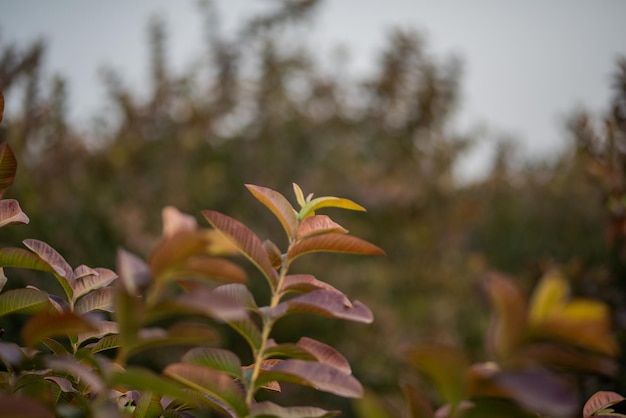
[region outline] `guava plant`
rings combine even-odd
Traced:
[[[280,193],[260,186],[247,185],[248,190],[277,217],[287,237],[287,246],[282,250],[269,240],[262,240],[240,221],[211,210],[201,212],[213,229],[198,227],[195,218],[169,206],[163,210],[163,235],[146,260],[120,248],[115,270],[70,265],[51,245],[35,239],[24,240],[24,247],[0,248],[0,267],[36,270],[60,284],[59,295],[33,286],[1,291],[10,280],[0,274],[0,321],[19,317],[25,320],[15,340],[0,340],[0,405],[5,416],[38,417],[183,417],[206,416],[310,418],[335,416],[339,413],[310,406],[283,406],[267,401],[256,401],[259,391],[280,391],[282,382],[299,384],[344,397],[359,397],[364,393],[347,360],[331,346],[304,335],[296,342],[276,341],[272,332],[277,321],[293,314],[311,314],[366,323],[373,321],[372,311],[358,301],[353,301],[332,285],[313,276],[290,271],[294,259],[319,251],[377,255],[384,251],[369,242],[350,235],[347,230],[317,211],[330,207],[361,211],[365,208],[345,198],[305,196],[294,183],[297,209]],[[249,260],[270,288],[269,302],[263,306],[247,286],[247,272],[231,259],[237,252]],[[235,353],[219,347],[218,322],[232,328],[249,347],[252,362],[245,365]],[[0,144],[0,196],[14,180],[18,163],[9,145]],[[16,200],[0,199],[0,226],[30,222]],[[161,353],[162,363],[152,368],[141,363],[148,353]],[[170,347],[187,347],[185,354],[172,360]]]

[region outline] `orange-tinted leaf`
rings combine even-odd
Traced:
[[[14,181],[17,169],[17,161],[13,152],[9,145],[5,143],[0,143],[0,198],[3,196],[4,192]]]
[[[249,191],[275,215],[283,227],[289,239],[292,239],[295,235],[298,224],[297,216],[292,206],[286,198],[281,194],[273,190],[264,187],[247,184],[246,185]]]
[[[263,245],[269,257],[273,267],[276,269],[280,268],[282,261],[282,255],[280,249],[273,242],[269,240],[263,241]]]
[[[74,274],[76,278],[72,285],[73,289],[73,294],[75,301],[79,298],[90,291],[98,289],[108,285],[117,279],[117,274],[111,270],[103,268],[92,269],[85,266],[81,266],[85,268],[80,267],[75,270]]]
[[[621,401],[625,399],[623,396],[617,393],[609,391],[598,391],[588,399],[583,408],[583,417],[588,417],[595,416],[596,413],[609,406]]]
[[[197,228],[197,223],[194,217],[188,214],[183,213],[173,206],[165,206],[162,211],[162,215],[163,231],[162,236],[165,238],[169,238],[181,232],[194,232]]]
[[[248,227],[236,220],[218,212],[206,210],[202,213],[212,226],[216,229],[232,242],[242,254],[252,262],[263,274],[274,289],[278,281],[278,275],[275,269],[273,268],[272,263],[261,241]]]
[[[116,261],[119,277],[127,292],[132,295],[137,295],[140,289],[146,287],[150,283],[152,276],[149,267],[143,260],[131,253],[121,248],[118,249]]]
[[[82,333],[97,331],[97,327],[92,323],[83,317],[72,312],[67,311],[62,313],[55,313],[43,312],[35,315],[28,320],[22,330],[22,338],[28,346],[33,347],[44,338],[56,336],[76,336]]]
[[[337,252],[372,255],[384,255],[385,253],[382,249],[366,241],[356,237],[339,233],[329,233],[322,235],[318,235],[307,238],[291,246],[288,252],[288,259],[292,260],[306,253],[323,251],[328,252]]]
[[[287,314],[296,313],[311,313],[324,316],[366,323],[371,323],[373,320],[373,315],[369,308],[357,300],[348,305],[343,294],[327,290],[317,290],[312,292],[299,296],[281,303],[271,310],[271,317],[278,318]]]
[[[242,389],[228,374],[220,372],[201,366],[183,363],[175,363],[167,366],[163,373],[168,376],[189,387],[208,395],[216,401],[217,405],[221,406],[224,411],[235,417],[245,417],[248,413],[245,401],[245,397]]]
[[[28,216],[22,211],[19,204],[17,200],[11,199],[4,199],[0,201],[0,228],[7,225],[18,224],[28,224],[29,220]]]
[[[409,361],[430,379],[432,380],[445,400],[451,404],[456,405],[467,396],[467,374],[469,363],[463,351],[456,348],[442,345],[426,345],[413,348],[409,354]]]
[[[330,233],[337,233],[346,234],[349,232],[340,225],[331,220],[327,215],[314,215],[304,219],[298,227],[296,238],[299,240],[315,235]]]
[[[262,384],[272,381],[285,381],[313,387],[318,390],[335,394],[340,396],[352,398],[361,397],[363,394],[363,388],[356,378],[337,369],[327,364],[291,359],[278,362],[266,372],[260,375],[257,384]]]
[[[484,277],[484,284],[486,291],[494,310],[488,336],[488,346],[497,355],[502,358],[506,358],[512,354],[515,349],[517,349],[523,338],[527,322],[527,306],[524,296],[521,291],[511,280],[504,276],[497,273],[491,273]]]
[[[234,377],[241,379],[243,378],[241,371],[241,363],[238,357],[232,352],[224,349],[204,347],[199,347],[189,350],[182,358],[182,362],[207,367],[219,371],[224,372]]]
[[[283,407],[267,401],[257,403],[251,406],[250,414],[250,418],[328,418],[336,416],[340,414],[339,411],[327,411],[319,408],[311,407]]]

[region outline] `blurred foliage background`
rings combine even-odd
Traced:
[[[450,123],[458,104],[463,64],[458,60],[432,55],[423,39],[411,31],[394,30],[379,55],[376,74],[369,79],[347,79],[340,71],[322,70],[313,52],[283,42],[293,28],[308,20],[318,1],[299,1],[244,23],[236,37],[226,38],[216,29],[219,18],[208,3],[203,9],[207,38],[205,66],[173,73],[165,46],[166,22],[154,19],[149,27],[152,86],[149,96],[139,95],[114,68],[103,69],[102,77],[109,93],[109,114],[99,115],[97,129],[87,134],[72,126],[67,117],[66,82],[61,75],[45,86],[40,75],[46,58],[43,44],[22,45],[0,44],[0,91],[24,90],[21,113],[7,116],[0,129],[0,140],[9,142],[20,162],[17,180],[7,195],[20,201],[32,224],[4,230],[1,245],[15,245],[28,236],[49,242],[73,265],[113,266],[118,246],[146,255],[160,234],[160,208],[169,204],[196,215],[203,209],[215,209],[245,221],[262,237],[280,239],[280,225],[245,191],[244,182],[266,186],[292,197],[291,182],[297,182],[306,193],[347,197],[369,208],[367,214],[333,213],[351,232],[384,247],[388,257],[371,259],[321,255],[299,261],[296,269],[313,274],[369,305],[376,314],[375,324],[366,326],[319,320],[294,321],[280,324],[281,340],[293,339],[304,332],[338,348],[352,361],[354,372],[365,385],[380,394],[398,393],[398,381],[409,378],[404,359],[404,351],[416,342],[435,341],[461,346],[476,360],[484,360],[484,336],[489,308],[478,286],[480,275],[493,268],[514,276],[527,291],[544,272],[557,266],[570,278],[575,293],[607,300],[613,308],[617,332],[622,336],[626,318],[623,310],[626,287],[626,63],[616,64],[613,101],[604,120],[594,120],[583,111],[570,116],[567,132],[571,140],[568,149],[543,161],[518,161],[513,142],[502,140],[487,177],[472,183],[458,182],[452,174],[460,156],[482,139],[479,132],[455,132]],[[602,387],[626,393],[626,361],[622,361],[620,376]],[[241,344],[234,337],[228,344]]]

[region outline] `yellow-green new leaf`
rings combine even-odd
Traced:
[[[280,222],[290,240],[295,236],[295,232],[298,225],[298,221],[296,213],[294,209],[287,199],[281,194],[269,188],[247,184],[246,186],[251,193],[273,213]]]
[[[529,308],[529,319],[532,324],[536,324],[549,316],[551,312],[564,306],[568,299],[570,290],[567,281],[561,276],[555,273],[552,273],[544,276],[536,287],[531,298]]]
[[[306,201],[303,193],[300,187],[295,183],[293,183],[293,188],[296,199],[301,208],[302,208],[306,205]]]
[[[367,211],[364,207],[348,199],[333,197],[320,197],[311,200],[304,205],[298,214],[298,219],[302,220],[310,216],[314,215],[316,210],[330,207],[358,211]]]

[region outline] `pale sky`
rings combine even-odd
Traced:
[[[350,53],[350,72],[365,74],[372,70],[391,27],[413,28],[425,36],[429,52],[441,60],[453,53],[464,61],[461,107],[456,121],[460,131],[486,125],[492,137],[503,134],[518,138],[523,153],[533,156],[546,156],[564,146],[563,118],[581,105],[597,113],[606,110],[611,92],[610,85],[617,57],[626,55],[626,1],[622,0],[515,0],[325,0],[302,41],[319,53],[319,60],[329,60],[336,46],[344,45]],[[23,46],[39,36],[47,41],[46,69],[48,77],[57,72],[69,79],[71,114],[73,119],[87,125],[96,112],[103,109],[105,97],[98,71],[104,64],[118,70],[128,84],[140,88],[148,79],[147,25],[150,17],[156,15],[163,17],[168,29],[168,54],[173,67],[183,69],[201,54],[203,46],[202,20],[194,0],[108,0],[0,0],[0,40],[3,45],[13,41]],[[272,0],[216,0],[226,30],[234,28],[240,19],[274,4]],[[488,152],[482,147],[466,159],[464,170],[471,176],[485,170]],[[9,110],[19,105],[20,98],[11,96],[6,98]]]

